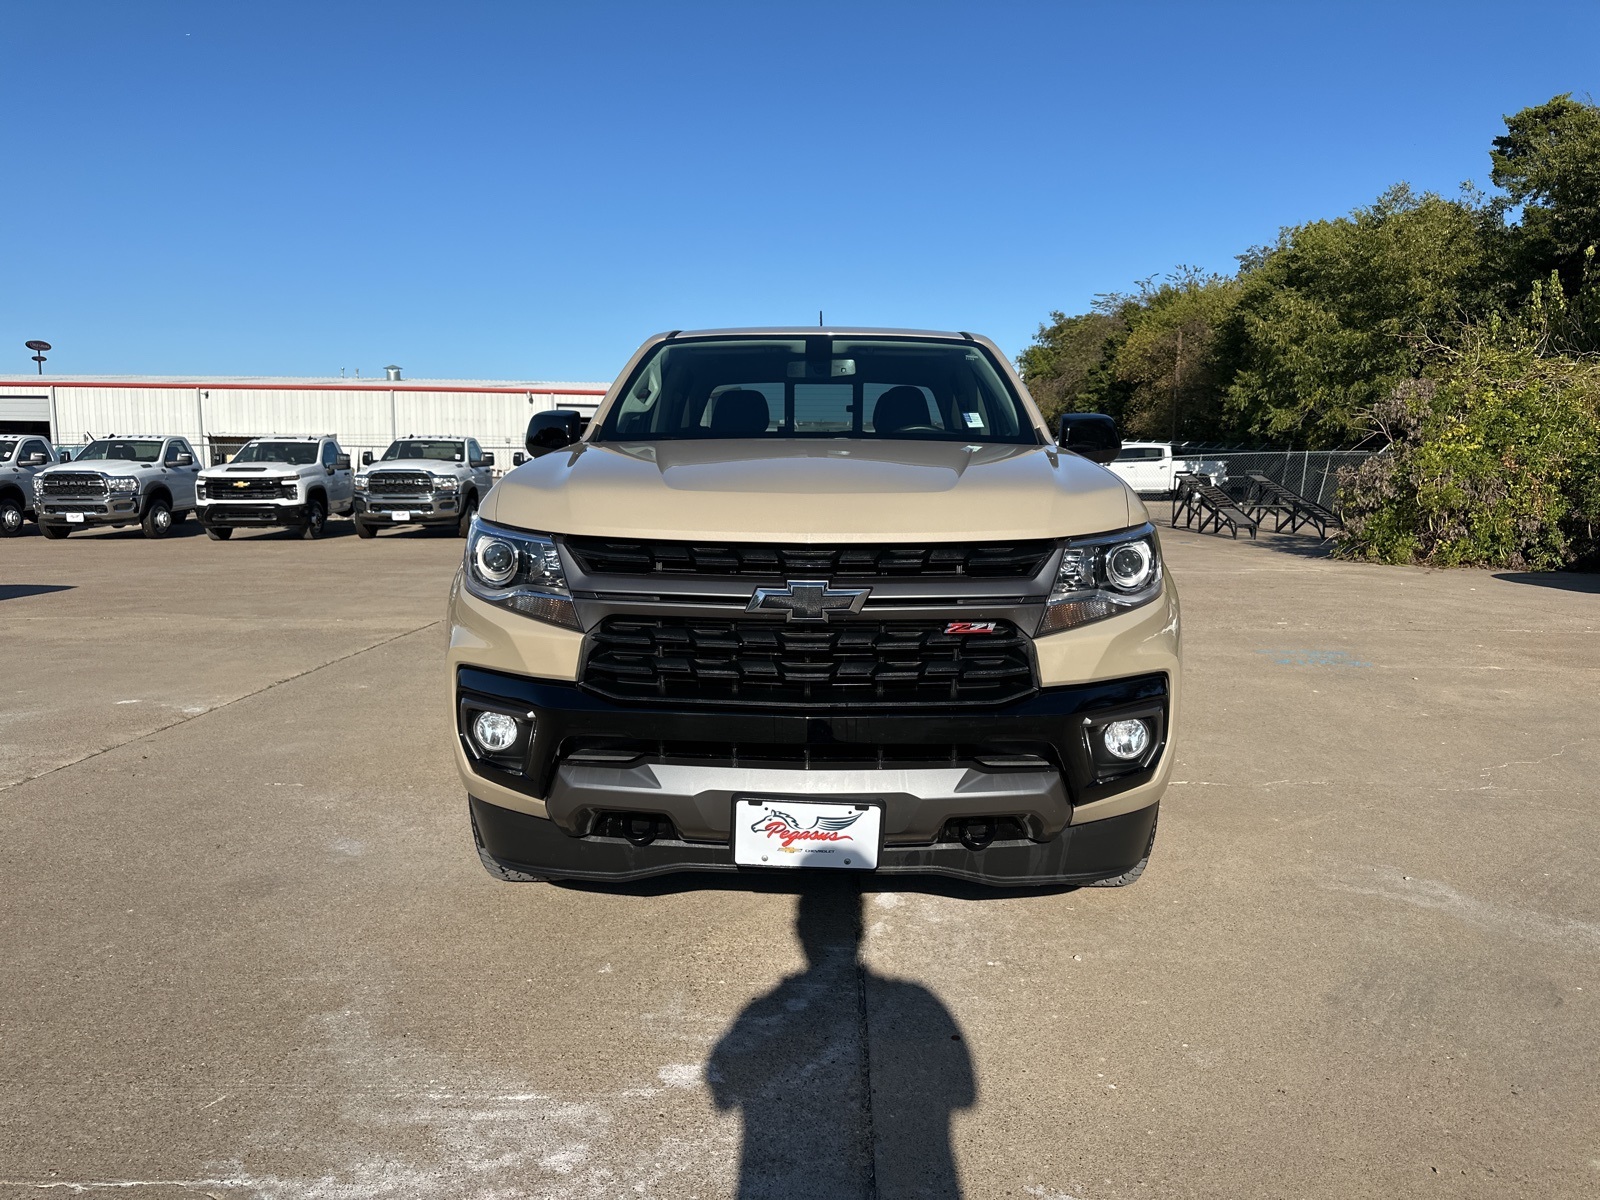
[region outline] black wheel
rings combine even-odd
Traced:
[[[173,516],[169,503],[158,498],[150,501],[146,508],[141,524],[145,537],[153,539],[165,537],[171,530],[173,525]]]
[[[21,534],[24,524],[24,512],[20,503],[13,497],[0,498],[0,536],[13,537]]]
[[[190,515],[190,510],[177,511],[172,513],[171,520],[172,525],[176,526],[181,525],[186,522]]]
[[[1157,820],[1153,822],[1146,850],[1141,860],[1125,873],[1095,882],[1087,886],[1095,887],[1121,887],[1130,885],[1140,878],[1148,864],[1153,847],[1159,815],[1157,812]]]
[[[305,525],[300,527],[300,535],[307,540],[314,540],[321,537],[325,529],[327,517],[326,503],[319,498],[314,497],[307,502]]]
[[[212,540],[228,540],[232,535],[234,531],[232,527],[214,526],[204,526],[208,538]]]
[[[358,538],[367,539],[375,538],[377,534],[377,528],[367,523],[358,517],[354,517],[353,522]]]
[[[487,873],[499,881],[508,882],[548,882],[547,878],[518,870],[504,863],[489,853],[484,846],[477,826],[475,816],[471,818],[474,841],[480,861]]]
[[[471,524],[478,511],[478,501],[476,495],[472,495],[468,499],[458,524],[457,535],[462,538],[466,538],[469,533]]]
[[[40,522],[40,532],[48,539],[57,540],[66,538],[70,534],[70,529],[67,525],[48,524]]]

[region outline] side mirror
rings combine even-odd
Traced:
[[[347,470],[351,469],[351,457],[347,454],[340,454],[336,457],[335,466],[335,470]]]
[[[481,466],[493,467],[495,464],[495,455],[491,452],[485,452],[480,462]]]
[[[527,456],[521,451],[514,451],[512,458],[513,466],[519,466],[524,464],[527,460]]]
[[[369,450],[362,453],[362,462],[363,466],[371,466],[374,461],[374,457],[372,451]]]
[[[192,466],[194,462],[193,455],[186,453],[179,453],[173,459],[171,465],[182,468]]]
[[[1061,415],[1057,442],[1059,446],[1100,464],[1110,463],[1120,454],[1122,442],[1114,420],[1108,415],[1096,413],[1069,413]]]
[[[58,463],[67,463],[72,461],[72,456],[70,451],[62,451],[58,452]]]
[[[215,466],[227,463],[227,452],[221,447],[213,447],[211,451],[211,465]]]
[[[578,440],[581,420],[575,411],[555,409],[533,415],[529,422],[526,438],[526,447],[530,457],[538,457],[569,446]]]
[[[43,465],[49,461],[48,456],[41,452],[33,452],[25,461],[25,465],[36,466]]]

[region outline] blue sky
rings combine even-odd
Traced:
[[[976,330],[1018,353],[1051,310],[1083,311],[1095,296],[1184,263],[1221,271],[1284,224],[1348,212],[1396,181],[1450,193],[1466,178],[1487,185],[1489,144],[1506,114],[1560,92],[1599,93],[1600,4],[1410,4],[634,4],[73,3],[0,3],[8,185],[0,197],[0,376],[32,372],[24,339],[54,342],[48,373],[374,374],[393,361],[414,377],[609,379],[638,341],[658,329],[816,321]]]

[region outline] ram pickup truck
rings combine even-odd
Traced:
[[[1166,497],[1176,493],[1178,474],[1192,474],[1203,476],[1214,486],[1221,487],[1227,482],[1227,463],[1223,460],[1175,457],[1171,443],[1140,442],[1124,442],[1116,459],[1109,465],[1111,470],[1120,477],[1139,495],[1149,497]]]
[[[509,473],[483,501],[449,597],[448,682],[453,746],[481,862],[497,879],[620,881],[677,871],[756,872],[785,868],[951,876],[996,885],[1128,884],[1151,854],[1181,688],[1178,598],[1144,503],[1103,465],[1121,445],[1109,417],[1074,413],[1053,438],[1017,373],[991,341],[963,333],[801,328],[666,334],[650,338],[621,372],[580,441],[549,437],[558,414],[538,414],[529,426],[530,462]]]
[[[309,540],[321,537],[330,515],[351,513],[355,491],[350,460],[332,434],[320,435],[264,437],[246,443],[229,463],[210,467],[201,472],[199,484],[199,518],[209,537],[216,541],[231,538],[234,528],[282,527]]]
[[[194,510],[198,461],[191,444],[180,435],[114,435],[90,441],[72,462],[46,467],[35,476],[37,520],[46,538],[63,539],[75,529],[107,525],[118,528],[137,523],[148,538],[164,537]]]
[[[363,470],[355,476],[353,520],[359,537],[373,538],[382,527],[414,525],[448,528],[465,538],[482,499],[494,485],[494,455],[483,451],[475,439],[459,436],[423,437],[413,435],[394,441],[376,463],[371,452],[363,452]]]
[[[47,439],[39,436],[20,435],[0,435],[0,537],[12,537],[22,533],[26,519],[36,519],[35,478],[38,472],[58,461],[56,453]]]

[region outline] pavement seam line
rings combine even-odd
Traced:
[[[78,758],[8,784],[0,785],[0,793],[49,776],[119,749],[133,745],[188,723],[195,721],[249,699],[405,638],[438,626],[440,622],[436,620],[424,625],[390,636],[370,645],[355,650],[206,709],[201,712],[183,716],[171,722],[121,742],[95,750]]]
[[[867,969],[863,953],[858,950],[855,963],[858,1011],[858,1027],[861,1044],[863,1115],[866,1150],[866,1168],[865,1191],[866,1200],[877,1200],[878,1192],[876,1173],[876,1140],[874,1120],[874,1105],[870,1047],[870,1027],[867,994]],[[865,893],[858,885],[856,902],[859,907],[865,903]]]

